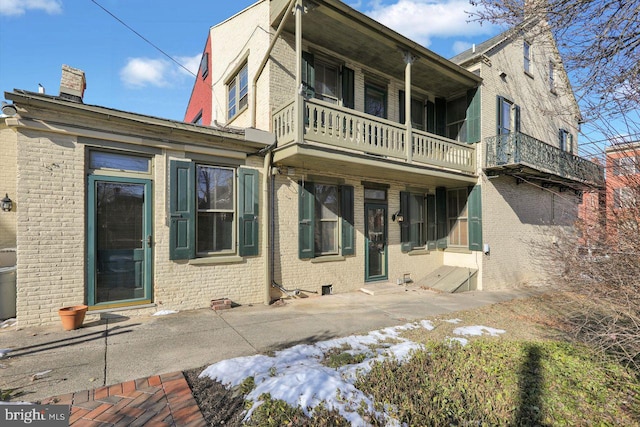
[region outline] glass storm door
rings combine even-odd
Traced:
[[[151,302],[151,248],[152,244],[151,223],[151,180],[116,177],[89,176],[88,263],[88,305],[93,306],[119,306]]]
[[[387,226],[386,222],[387,212],[387,206],[380,204],[373,204],[367,203],[365,206],[365,234],[366,238],[365,249],[365,281],[387,280]]]

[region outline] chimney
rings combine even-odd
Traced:
[[[84,72],[82,70],[73,68],[67,65],[62,65],[62,74],[60,86],[60,98],[80,103],[83,103],[83,97],[86,86],[86,81]]]

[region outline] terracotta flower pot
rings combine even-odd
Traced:
[[[59,315],[61,319],[62,325],[64,330],[68,331],[76,329],[80,327],[83,323],[88,306],[84,305],[76,305],[78,306],[64,307],[59,310]]]

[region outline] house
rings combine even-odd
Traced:
[[[260,256],[260,204],[264,202],[260,181],[263,171],[263,157],[259,151],[270,144],[269,135],[255,130],[222,130],[121,111],[82,103],[86,77],[82,71],[64,66],[59,97],[17,90],[4,94],[14,113],[0,120],[0,143],[3,152],[2,189],[12,201],[11,210],[0,212],[0,248],[17,248],[17,322],[22,326],[58,322],[58,308],[86,303],[90,308],[88,319],[103,312],[129,310],[128,314],[149,313],[161,308],[187,309],[208,306],[211,299],[224,297],[241,302],[264,301],[263,283],[264,258]],[[217,256],[174,262],[180,253],[194,251]]]
[[[579,195],[586,188],[601,186],[602,169],[576,155],[580,115],[555,47],[534,29],[524,25],[448,60],[336,0],[261,0],[209,30],[202,61],[183,123],[83,104],[84,74],[67,66],[59,97],[16,90],[5,94],[17,112],[0,123],[0,142],[10,155],[2,192],[11,194],[13,210],[0,213],[0,228],[10,230],[1,247],[17,247],[17,314],[20,325],[54,322],[59,307],[86,302],[92,315],[108,311],[148,313],[162,307],[179,310],[207,306],[211,299],[227,298],[239,304],[268,303],[285,295],[343,293],[376,283],[394,286],[412,281],[415,285],[450,291],[499,288],[543,280],[548,269],[541,253],[556,229],[570,227],[576,217]]]
[[[609,247],[616,247],[622,250],[630,248],[637,248],[637,238],[640,228],[640,142],[621,142],[612,144],[605,149],[607,171],[606,188],[605,192],[606,196],[606,234],[609,240]]]
[[[604,186],[604,169],[598,164],[578,156],[578,138],[581,116],[554,40],[544,22],[533,20],[502,33],[450,59],[482,77],[481,126],[481,158],[483,169],[479,176],[483,197],[483,240],[491,246],[491,256],[483,257],[484,283],[488,286],[500,286],[544,280],[550,259],[545,255],[548,245],[575,224],[583,194],[597,193]]]
[[[448,61],[337,0],[308,1],[261,0],[210,29],[200,72],[184,120],[191,122],[207,117],[217,126],[255,127],[276,133],[277,144],[270,152],[272,175],[271,275],[275,286],[286,289],[304,288],[318,293],[354,290],[371,281],[404,282],[407,277],[421,285],[435,288],[439,277],[450,275],[449,289],[478,287],[485,290],[544,280],[542,248],[551,242],[558,228],[569,228],[575,220],[581,191],[602,185],[602,168],[577,156],[580,113],[559,55],[543,23],[528,23],[482,43]]]

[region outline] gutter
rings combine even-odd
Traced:
[[[285,26],[288,17],[291,13],[296,2],[296,0],[290,0],[285,13],[269,46],[257,70],[252,82],[252,92],[250,119],[251,127],[256,127],[257,92],[257,82],[263,71],[270,57],[270,55]]]

